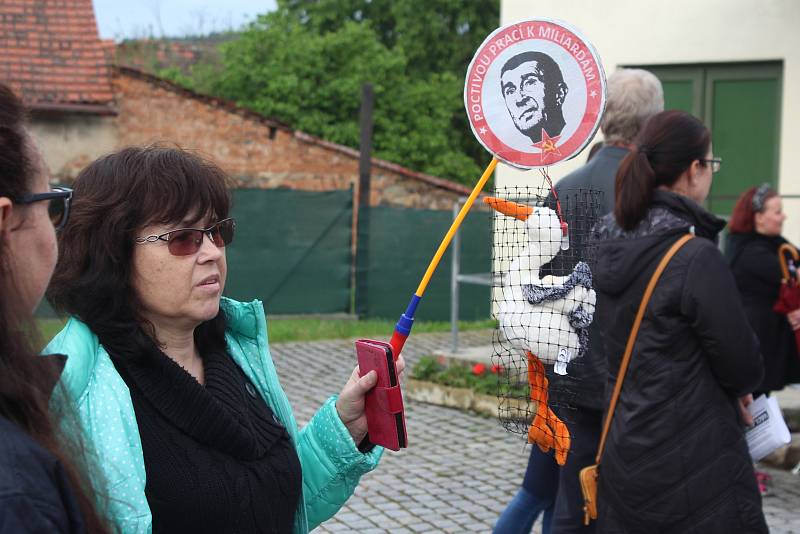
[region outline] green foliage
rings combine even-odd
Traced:
[[[220,45],[221,59],[216,63],[195,64],[188,78],[170,71],[164,73],[176,82],[202,92],[218,95],[316,136],[357,149],[359,143],[359,115],[362,84],[373,83],[375,98],[373,154],[419,171],[473,184],[490,157],[472,136],[463,107],[463,77],[474,50],[498,24],[499,0],[279,0],[277,11],[259,17],[238,38]]]
[[[401,49],[407,58],[407,71],[411,74],[425,75],[446,71],[462,76],[476,48],[499,23],[499,0],[278,0],[279,11],[315,33],[321,34],[338,31],[349,22],[369,23],[378,41],[389,49]]]
[[[433,381],[433,378],[441,373],[444,369],[444,365],[435,358],[431,356],[422,356],[413,367],[412,374],[413,378],[420,380]]]
[[[179,67],[168,67],[166,68],[154,68],[156,75],[163,78],[170,80],[180,85],[194,89],[198,82],[196,82],[194,78],[183,73]]]
[[[268,16],[262,18],[236,41],[223,45],[222,50],[225,70],[217,89],[224,97],[234,99],[244,106],[288,123],[293,127],[341,144],[357,147],[359,140],[359,115],[361,86],[365,81],[374,80],[376,99],[391,102],[392,88],[400,84],[403,77],[404,58],[391,52],[374,39],[374,34],[368,26],[348,22],[338,32],[319,35],[310,33],[301,26],[282,17]],[[272,30],[275,20],[281,21],[281,31]]]

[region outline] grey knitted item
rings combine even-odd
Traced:
[[[582,261],[577,263],[564,284],[559,286],[551,286],[536,284],[531,284],[523,286],[523,294],[528,302],[532,304],[537,304],[546,301],[554,301],[563,298],[575,287],[580,285],[588,289],[592,289],[592,276],[591,271],[587,263]]]
[[[522,289],[524,296],[528,302],[535,305],[547,301],[555,301],[565,297],[573,289],[577,286],[582,286],[589,290],[592,290],[592,273],[587,263],[581,261],[577,263],[564,284],[557,286],[549,286],[537,284],[524,285]],[[585,309],[580,305],[568,315],[569,324],[575,329],[579,339],[579,352],[578,356],[582,356],[588,346],[588,328],[593,320],[593,314]]]

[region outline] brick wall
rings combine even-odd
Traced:
[[[118,110],[117,118],[118,146],[159,142],[174,142],[185,148],[197,150],[212,159],[231,175],[239,187],[273,188],[280,187],[319,191],[358,187],[358,151],[320,140],[254,113],[237,107],[228,102],[196,94],[144,73],[123,68],[117,70],[113,82]],[[414,172],[382,160],[373,160],[370,204],[433,209],[450,209],[454,200],[469,193],[469,189],[459,184]]]

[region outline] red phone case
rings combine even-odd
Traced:
[[[360,372],[362,376],[373,370],[377,372],[378,381],[375,387],[366,394],[365,401],[365,408],[370,442],[396,451],[407,446],[407,440],[402,395],[398,379],[398,375],[392,354],[390,345],[385,342],[363,339],[355,342],[355,347]]]

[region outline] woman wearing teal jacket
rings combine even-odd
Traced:
[[[62,252],[48,295],[55,306],[73,317],[44,351],[69,356],[61,379],[69,398],[54,401],[74,403],[89,451],[93,456],[99,485],[106,489],[100,500],[110,520],[121,532],[306,532],[332,516],[352,494],[361,476],[375,468],[383,450],[368,443],[363,395],[376,384],[374,372],[360,378],[357,367],[339,395],[331,397],[300,432],[270,357],[264,312],[261,302],[241,303],[222,297],[226,276],[225,246],[232,241],[236,223],[228,217],[230,198],[224,173],[213,164],[178,148],[128,148],[91,163],[76,179],[71,219],[59,238]]]

